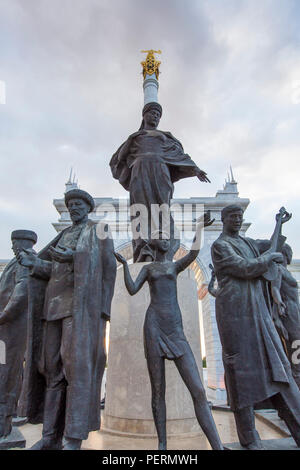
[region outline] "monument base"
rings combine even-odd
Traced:
[[[263,443],[264,450],[300,450],[300,449],[296,444],[293,438],[283,438],[279,439],[276,439],[262,440],[262,445]],[[224,448],[228,450],[247,450],[247,449],[241,446],[240,443],[236,442],[234,443],[224,444]]]
[[[15,448],[25,448],[26,444],[26,441],[19,429],[15,427],[13,427],[11,432],[7,437],[0,439],[0,450],[10,449]]]
[[[156,437],[156,431],[153,419],[151,405],[151,388],[143,344],[143,325],[146,312],[150,302],[149,288],[147,282],[135,296],[129,296],[124,283],[123,268],[118,269],[114,298],[112,303],[106,388],[106,397],[105,410],[103,414],[102,430],[106,432],[131,437]],[[188,434],[202,434],[201,429],[195,417],[195,413],[192,399],[173,361],[166,360],[166,386],[167,432],[168,436],[182,436]],[[199,371],[202,377],[202,364],[197,287],[193,271],[187,270],[178,276],[177,282],[178,292],[178,300],[182,315],[184,332],[194,354]],[[136,263],[128,266],[134,280],[145,263]]]
[[[156,438],[157,435],[153,419],[137,419],[133,420],[111,417],[104,414],[102,422],[101,429],[102,431],[112,435],[125,436],[131,438]],[[185,419],[173,420],[167,420],[167,435],[170,436],[179,438],[184,437],[195,437],[203,433],[196,418]]]

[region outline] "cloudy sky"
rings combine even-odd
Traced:
[[[269,237],[274,227],[274,214],[282,204],[293,213],[293,219],[284,229],[296,257],[300,258],[300,200],[299,196],[300,156],[300,2],[296,0],[5,0],[0,0],[0,80],[6,83],[6,104],[0,105],[0,214],[1,220],[0,243],[0,258],[11,258],[9,234],[15,228],[35,229],[39,235],[39,249],[56,234],[51,223],[57,221],[58,215],[51,200],[62,197],[71,166],[75,169],[81,187],[98,197],[126,197],[128,193],[111,177],[109,161],[115,150],[128,135],[138,129],[143,102],[142,79],[140,62],[144,57],[140,49],[162,49],[159,99],[165,110],[159,128],[171,131],[183,144],[185,150],[210,177],[212,184],[202,184],[195,178],[177,183],[174,197],[213,196],[222,186],[230,164],[239,183],[240,196],[249,198],[252,202],[244,217],[253,224],[247,233],[253,237]]]

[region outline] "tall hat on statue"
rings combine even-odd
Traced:
[[[144,80],[143,84],[144,96],[144,105],[142,114],[143,114],[153,108],[157,109],[162,116],[162,108],[158,101],[158,92],[159,84],[158,80],[160,71],[159,72],[160,61],[157,61],[154,54],[161,54],[160,50],[156,51],[151,49],[152,50],[144,50],[140,52],[147,53],[146,60],[141,62],[143,69],[143,74]],[[142,121],[141,130],[143,127],[143,123]]]

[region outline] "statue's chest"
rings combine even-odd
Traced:
[[[164,280],[176,280],[176,274],[173,266],[165,266],[162,264],[157,263],[155,266],[150,269],[150,280],[154,281],[166,279]]]

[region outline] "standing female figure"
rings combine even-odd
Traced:
[[[183,380],[190,392],[193,400],[196,416],[198,421],[213,449],[222,450],[223,448],[209,407],[194,356],[183,330],[181,313],[177,297],[177,276],[193,262],[199,253],[200,225],[199,223],[191,250],[186,256],[175,262],[169,261],[166,256],[171,242],[167,239],[152,239],[151,244],[155,254],[155,260],[142,268],[135,282],[132,280],[126,260],[119,254],[115,253],[116,259],[124,265],[124,277],[126,286],[130,295],[135,295],[147,280],[150,288],[150,304],[147,310],[144,325],[144,345],[152,392],[152,410],[159,441],[159,449],[164,451],[167,447],[166,430],[165,376],[165,359],[173,360]]]
[[[210,182],[205,172],[199,168],[189,155],[185,154],[182,144],[170,133],[157,129],[162,113],[162,108],[160,104],[155,102],[145,104],[143,111],[143,119],[139,131],[132,134],[119,148],[111,159],[110,164],[113,177],[119,180],[120,184],[130,193],[130,206],[133,211],[131,215],[133,222],[136,217],[135,211],[138,206],[140,225],[139,236],[133,239],[133,256],[134,262],[147,260],[141,251],[145,246],[147,251],[152,231],[157,230],[168,232],[170,237],[169,252],[166,257],[171,260],[179,247],[179,240],[174,235],[174,221],[170,211],[170,206],[174,190],[174,183],[182,179],[195,176],[202,182]],[[158,205],[163,215],[163,223],[160,225]],[[136,230],[134,221],[133,229]],[[141,205],[146,212],[142,211]]]

